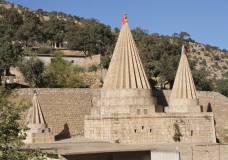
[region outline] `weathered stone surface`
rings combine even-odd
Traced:
[[[101,97],[98,102],[96,106],[98,106],[92,109],[92,115],[103,115],[101,116],[116,114],[129,114],[133,115],[144,114],[151,114],[155,112],[155,109],[156,99],[151,96],[151,92],[150,90],[140,89],[119,89],[111,90],[101,89]]]
[[[145,116],[130,116],[126,115],[122,116],[115,115],[117,116],[98,117],[100,116],[94,117],[90,116],[86,117],[85,122],[85,137],[93,139],[100,140],[122,143],[133,144],[143,144],[166,143],[172,143],[179,142],[174,140],[174,136],[180,133],[179,137],[181,143],[216,143],[214,124],[214,119],[212,113],[197,113],[192,114],[188,113],[154,113],[156,114]],[[175,131],[178,129],[180,131]]]
[[[37,89],[40,105],[43,112],[44,117],[47,124],[48,128],[50,128],[53,134],[61,139],[64,138],[68,138],[72,136],[79,135],[84,135],[84,116],[90,113],[91,108],[93,108],[96,103],[97,99],[100,98],[100,91],[91,89],[48,89],[42,88],[44,89]],[[18,94],[19,99],[25,101],[31,101],[33,94],[33,89],[21,89],[14,93]]]
[[[84,119],[85,115],[90,115],[93,108],[96,107],[97,103],[100,99],[101,94],[100,90],[86,89],[38,89],[38,95],[44,117],[48,126],[51,130],[54,135],[58,135],[60,133],[64,130],[65,125],[71,136],[80,135],[84,135]],[[213,111],[215,119],[216,125],[216,135],[220,142],[224,142],[224,138],[223,129],[228,122],[227,116],[228,114],[228,98],[216,92],[198,92],[199,100],[203,112],[207,112],[209,109]],[[154,93],[157,98],[158,107],[157,105],[156,109],[160,108],[159,109],[159,113],[164,110],[164,106],[168,106],[168,101],[171,91],[167,90]],[[20,99],[24,99],[24,101],[31,101],[33,94],[33,89],[21,89],[16,92]],[[144,114],[142,110],[140,114]]]

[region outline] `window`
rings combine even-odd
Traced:
[[[137,109],[137,115],[140,115],[140,109]]]
[[[134,132],[136,133],[137,131],[135,128]]]
[[[152,129],[150,129],[150,133],[152,133]]]
[[[144,126],[141,127],[143,131],[144,127]]]
[[[147,111],[148,113],[147,109],[144,109],[144,114],[147,115]]]

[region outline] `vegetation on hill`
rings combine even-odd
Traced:
[[[31,86],[44,87],[71,87],[73,83],[68,81],[74,81],[82,82],[75,71],[74,67],[62,61],[61,63],[51,64],[49,69],[44,67],[38,60],[34,59],[30,61],[22,60],[25,50],[32,47],[39,47],[38,53],[54,53],[49,48],[55,45],[63,45],[69,49],[79,50],[88,55],[101,54],[101,67],[107,69],[109,64],[119,31],[118,29],[111,29],[111,27],[103,24],[94,19],[87,19],[80,17],[69,15],[59,12],[47,12],[40,9],[36,11],[31,11],[27,8],[10,4],[11,7],[0,7],[0,52],[0,68],[6,70],[17,61],[21,61],[26,64],[22,70],[27,80]],[[195,42],[187,32],[175,33],[171,36],[165,36],[154,33],[152,34],[139,28],[135,28],[132,32],[140,52],[140,56],[143,62],[147,74],[150,81],[153,86],[159,86],[162,88],[172,88],[181,52],[181,45],[184,44],[191,48],[188,55],[193,72],[193,76],[198,90],[219,90],[217,81],[226,79],[225,75],[228,73],[228,54],[226,50],[220,50],[219,48],[208,45],[203,45]],[[58,71],[53,71],[54,68],[58,68],[70,73],[66,75],[67,79],[57,82],[51,81],[50,77],[61,73]],[[38,66],[37,70],[28,71],[35,66]],[[80,84],[72,87],[86,87]],[[75,73],[78,76],[72,77],[68,76]],[[48,75],[51,76],[45,79],[44,74]],[[1,3],[8,4],[7,2],[1,0]],[[68,84],[59,84],[67,81]],[[61,65],[65,65],[62,69]]]
[[[19,65],[22,72],[25,78],[25,80],[30,86],[31,87],[37,87],[58,88],[83,88],[88,87],[85,82],[83,77],[79,74],[82,70],[81,68],[63,59],[62,56],[61,52],[57,52],[49,65],[45,66],[44,67],[44,63],[35,56],[34,56],[29,59],[24,59]]]

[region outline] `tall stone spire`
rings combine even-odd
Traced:
[[[111,62],[104,82],[103,88],[108,89],[135,88],[150,89],[150,88],[144,69],[141,61],[139,55],[138,50],[135,43],[129,27],[128,22],[126,16],[122,16],[122,25],[118,39],[116,44]]]
[[[170,97],[169,102],[169,106],[167,111],[174,112],[198,112],[200,111],[199,102],[197,95],[196,90],[191,71],[187,58],[187,53],[186,48],[183,44],[182,49],[182,51],[180,60],[179,64],[174,83],[172,91]]]
[[[32,100],[32,106],[29,111],[27,119],[27,126],[29,129],[26,133],[26,138],[24,142],[27,143],[45,143],[52,142],[54,141],[54,137],[51,133],[49,128],[47,126],[42,110],[36,93],[35,91]]]
[[[148,81],[141,61],[139,55],[138,50],[135,43],[129,27],[126,15],[122,17],[122,25],[116,45],[114,51],[108,71],[106,75],[103,87],[101,91],[101,99],[98,104],[96,108],[92,109],[92,114],[109,115],[124,114],[137,115],[150,114],[155,112],[156,99],[152,97],[150,86]]]

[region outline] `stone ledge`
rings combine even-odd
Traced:
[[[90,115],[86,115],[85,118],[86,120],[99,119],[97,120],[104,119],[117,119],[115,118],[123,119],[130,118],[128,119],[141,118],[199,118],[203,117],[208,118],[213,118],[214,116],[215,115],[211,112],[203,113],[204,112],[200,113],[156,113],[149,115],[119,115],[103,116]]]

